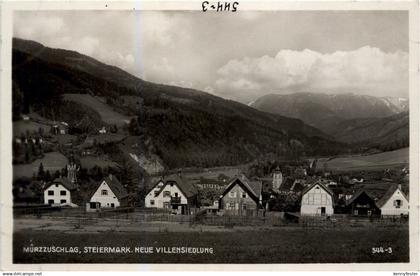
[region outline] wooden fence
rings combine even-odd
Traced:
[[[28,216],[40,218],[64,219],[73,223],[77,229],[78,226],[102,223],[113,223],[117,224],[122,223],[134,224],[162,222],[195,225],[221,226],[227,228],[238,226],[299,226],[307,228],[350,227],[383,226],[385,227],[395,225],[408,225],[408,217],[356,217],[348,215],[316,216],[299,216],[299,214],[286,214],[278,212],[268,212],[264,214],[249,216],[241,216],[224,214],[215,215],[206,213],[205,211],[197,212],[191,215],[176,215],[169,212],[161,210],[125,208],[120,208],[98,212],[86,212],[84,208],[66,208],[42,206],[27,208],[14,208],[14,214],[16,217],[23,216]]]

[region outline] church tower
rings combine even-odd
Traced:
[[[67,166],[67,177],[73,184],[77,184],[77,173],[78,169],[76,163],[75,164],[73,156],[71,156],[69,162],[69,164]]]
[[[281,185],[283,181],[283,176],[281,172],[279,167],[277,166],[273,173],[273,183],[272,181],[273,186],[273,190],[277,191],[279,190]]]

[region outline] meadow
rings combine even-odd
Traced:
[[[324,169],[326,163],[328,170],[338,171],[365,170],[375,170],[396,167],[408,164],[409,160],[409,148],[405,148],[401,149],[392,151],[369,155],[362,155],[345,157],[331,158],[330,159],[324,158],[318,160],[318,170]]]
[[[106,231],[99,233],[85,233],[81,232],[65,233],[61,231],[40,231],[22,230],[14,233],[13,256],[15,263],[366,263],[389,262],[409,262],[409,234],[407,225],[385,227],[371,226],[362,227],[316,228],[307,228],[298,226],[244,229],[239,228],[223,231],[189,231],[177,232],[169,230],[162,232],[144,232],[141,228],[134,232],[122,232]],[[213,254],[171,254],[155,253],[151,254],[129,253],[100,254],[90,253],[69,254],[61,253],[24,253],[22,248],[31,245],[36,246],[50,246],[79,247],[81,252],[85,246],[104,246],[135,247],[165,247],[180,246],[213,248]],[[373,253],[373,248],[392,248],[392,252]]]
[[[49,170],[53,174],[56,170],[60,170],[65,167],[68,163],[67,158],[62,154],[58,152],[48,152],[50,153],[45,153],[45,155],[42,159],[38,159],[31,163],[32,164],[13,165],[13,178],[16,179],[22,177],[32,177],[34,173],[37,173],[39,169],[40,163],[42,163],[45,170]]]
[[[130,117],[126,116],[115,111],[101,99],[92,96],[88,94],[63,94],[64,100],[71,101],[85,105],[89,107],[98,112],[101,117],[102,121],[108,124],[116,124],[117,126],[121,126],[125,124],[130,120]]]
[[[27,132],[31,133],[34,132],[38,132],[40,128],[43,129],[44,133],[48,133],[50,131],[51,127],[50,125],[38,123],[39,122],[29,121],[25,121],[21,120],[19,121],[13,122],[13,136],[14,136],[26,135]]]

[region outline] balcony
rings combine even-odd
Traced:
[[[179,197],[171,197],[171,204],[181,204],[181,197],[177,196]]]

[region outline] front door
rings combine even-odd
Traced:
[[[321,207],[321,214],[323,217],[326,213],[326,207]]]

